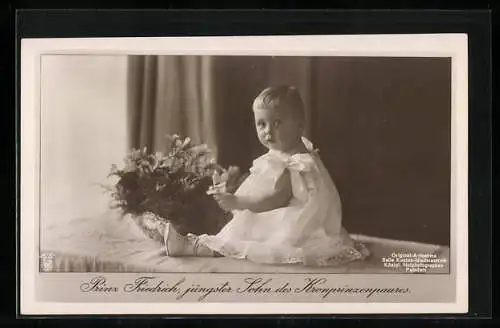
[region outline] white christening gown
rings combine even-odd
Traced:
[[[271,150],[254,161],[247,178],[235,193],[237,195],[258,195],[274,189],[277,180],[286,168],[290,172],[293,196],[288,206],[265,212],[257,213],[247,210],[235,210],[233,218],[217,235],[199,235],[199,242],[224,256],[249,260],[260,263],[277,264],[301,263],[314,266],[337,265],[366,258],[369,252],[364,245],[354,242],[342,226],[341,202],[338,191],[317,152],[309,141],[304,138],[302,139],[309,153],[296,154],[291,156]]]

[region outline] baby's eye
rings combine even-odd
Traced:
[[[258,123],[257,121],[257,126],[260,127],[264,127],[265,125],[265,123],[261,121],[259,121]]]

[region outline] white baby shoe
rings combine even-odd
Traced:
[[[200,244],[197,236],[192,234],[188,234],[187,236],[183,236],[176,231],[169,221],[165,226],[164,239],[165,249],[166,255],[172,257],[195,256],[205,257],[214,255],[214,252],[205,246]]]
[[[165,250],[167,256],[175,257],[193,255],[189,253],[189,248],[192,248],[188,239],[186,236],[183,236],[176,231],[170,222],[165,225],[164,238]]]

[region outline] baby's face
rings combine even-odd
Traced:
[[[292,115],[286,112],[275,109],[254,109],[254,115],[257,134],[260,141],[266,148],[286,152],[297,146],[301,136],[301,122]]]

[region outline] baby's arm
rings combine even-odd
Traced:
[[[251,196],[238,196],[238,202],[240,206],[240,209],[246,209],[250,210],[254,212],[260,212],[269,211],[287,205],[291,198],[292,194],[292,190],[291,183],[290,174],[288,170],[284,170],[280,177],[278,179],[275,186],[274,190],[266,194],[257,195]]]
[[[214,198],[219,202],[220,206],[227,210],[242,210],[247,209],[254,212],[263,212],[282,207],[288,204],[292,196],[292,190],[289,170],[285,170],[278,179],[274,189],[268,193],[249,196],[237,196],[230,194],[215,194]]]

